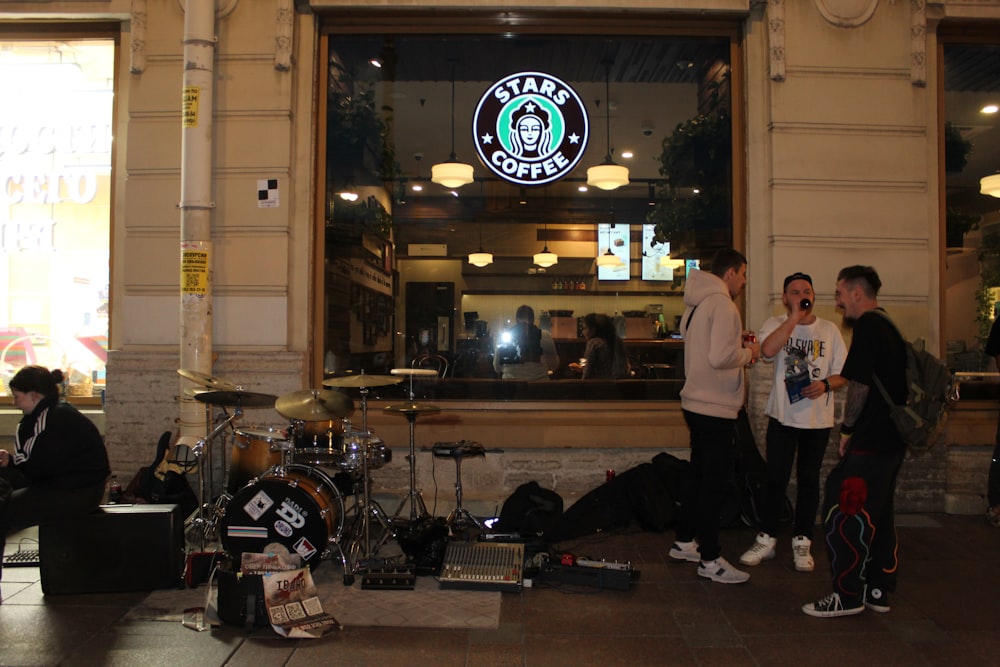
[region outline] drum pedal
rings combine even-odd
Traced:
[[[361,589],[388,590],[414,590],[416,578],[414,572],[406,567],[386,567],[371,570],[365,573],[362,578]]]

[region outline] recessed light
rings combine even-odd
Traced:
[[[624,159],[631,159],[634,155],[634,153],[630,150],[625,150],[621,153],[621,157]]]
[[[588,187],[585,185],[581,185],[578,187],[578,191],[582,193],[586,192],[588,191]]]
[[[412,190],[416,192],[419,192],[423,190],[423,186],[419,184],[415,184],[412,186]]]
[[[993,114],[997,113],[1000,108],[995,104],[990,104],[985,106],[981,109],[981,113],[986,114]]]

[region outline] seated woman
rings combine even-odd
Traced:
[[[99,506],[110,471],[107,453],[99,429],[72,405],[60,399],[59,386],[64,377],[62,371],[33,365],[23,367],[9,382],[14,404],[24,415],[17,427],[13,453],[0,449],[0,552],[7,535],[31,526],[58,521],[72,521],[74,517],[90,513]]]
[[[607,315],[591,313],[583,317],[583,331],[586,341],[584,356],[580,363],[575,362],[568,364],[570,370],[581,374],[584,379],[592,378],[615,379],[629,377],[627,357],[623,345],[616,335],[613,321]]]

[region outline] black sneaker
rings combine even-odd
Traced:
[[[877,587],[866,587],[864,598],[864,606],[870,610],[880,613],[886,613],[891,610],[888,599],[888,594],[883,588]]]
[[[807,604],[802,607],[802,611],[806,614],[811,616],[823,618],[845,616],[858,614],[864,611],[864,605],[858,604],[857,606],[845,608],[838,593],[834,592],[816,602]]]

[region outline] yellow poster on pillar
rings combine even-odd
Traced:
[[[196,86],[185,86],[183,90],[182,107],[182,128],[196,128],[198,125],[198,120],[200,96],[200,88]]]
[[[181,295],[205,296],[208,292],[209,278],[209,268],[210,254],[207,245],[196,243],[184,243],[181,248]]]

